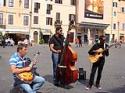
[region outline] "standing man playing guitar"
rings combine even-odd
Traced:
[[[53,79],[54,85],[58,86],[59,84],[59,80],[57,79],[56,70],[57,72],[57,67],[60,62],[61,52],[63,48],[64,36],[62,34],[62,28],[61,27],[57,27],[56,29],[56,33],[50,38],[49,45],[51,52],[52,50],[52,55],[53,69]]]
[[[100,83],[101,77],[102,72],[105,61],[105,56],[109,56],[109,53],[108,46],[109,45],[105,44],[105,36],[100,36],[99,38],[100,42],[95,44],[94,45],[89,51],[89,53],[88,51],[89,55],[97,55],[97,56],[101,54],[101,55],[97,61],[95,63],[94,61],[92,67],[91,71],[89,83],[87,87],[86,88],[87,90],[91,89],[91,88],[93,84],[96,71],[98,68],[98,72],[97,75],[98,73],[95,85],[98,89],[101,89]],[[99,51],[102,49],[104,51]]]
[[[17,77],[18,75],[19,74],[25,72],[30,72],[32,70],[32,66],[29,66],[32,64],[27,63],[29,62],[24,60],[25,58],[26,53],[27,55],[28,50],[27,45],[23,44],[19,44],[17,48],[17,52],[12,55],[9,61],[10,65],[11,71],[13,74],[15,82],[15,85],[19,85],[19,87],[23,89],[26,93],[37,93],[37,89],[38,91],[43,84],[44,84],[45,80],[45,79],[39,76],[34,75],[34,77],[30,83],[27,82],[27,83],[21,79]],[[33,62],[33,65],[35,65],[35,62]],[[28,64],[30,65],[25,65]]]

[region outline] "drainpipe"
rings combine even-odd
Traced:
[[[111,32],[110,43],[112,43],[113,38],[112,29],[113,25],[112,27],[113,23],[113,0],[112,0],[112,4],[111,11]]]
[[[31,8],[30,12],[29,16],[30,14],[30,18],[29,31],[29,39],[31,43],[31,34],[30,36],[31,32],[32,22],[32,8],[33,0],[31,0]]]

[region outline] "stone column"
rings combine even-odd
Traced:
[[[90,30],[88,27],[88,44],[91,45],[92,44],[92,40]]]

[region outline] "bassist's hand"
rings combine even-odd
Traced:
[[[61,53],[61,50],[57,50],[57,53]]]

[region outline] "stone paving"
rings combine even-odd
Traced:
[[[33,57],[33,54],[39,51],[41,52],[40,56],[39,56],[37,65],[38,69],[37,70],[41,76],[42,76],[46,79],[46,83],[44,85],[40,90],[42,93],[125,93],[125,46],[123,46],[120,48],[116,48],[112,47],[110,50],[110,55],[107,59],[106,57],[106,62],[103,70],[102,81],[101,79],[102,90],[99,90],[94,87],[90,90],[89,91],[85,90],[85,88],[87,80],[85,81],[77,81],[76,83],[72,84],[71,84],[69,88],[65,88],[57,87],[52,84],[52,66],[51,57],[51,53],[48,47],[48,45],[36,45],[31,47],[30,46],[28,56]],[[2,56],[0,59],[0,93],[9,93],[10,89],[12,88],[13,82],[12,74],[11,74],[8,62],[10,55],[16,51],[16,46],[12,47],[8,47],[4,48],[0,47],[0,55]],[[89,78],[89,77],[91,66],[90,62],[88,62],[88,56],[87,51],[89,50],[90,46],[84,45],[84,46],[80,48],[76,48],[74,45],[73,48],[77,51],[78,55],[78,61],[76,64],[77,68],[84,68],[87,72],[87,78],[88,80]]]

